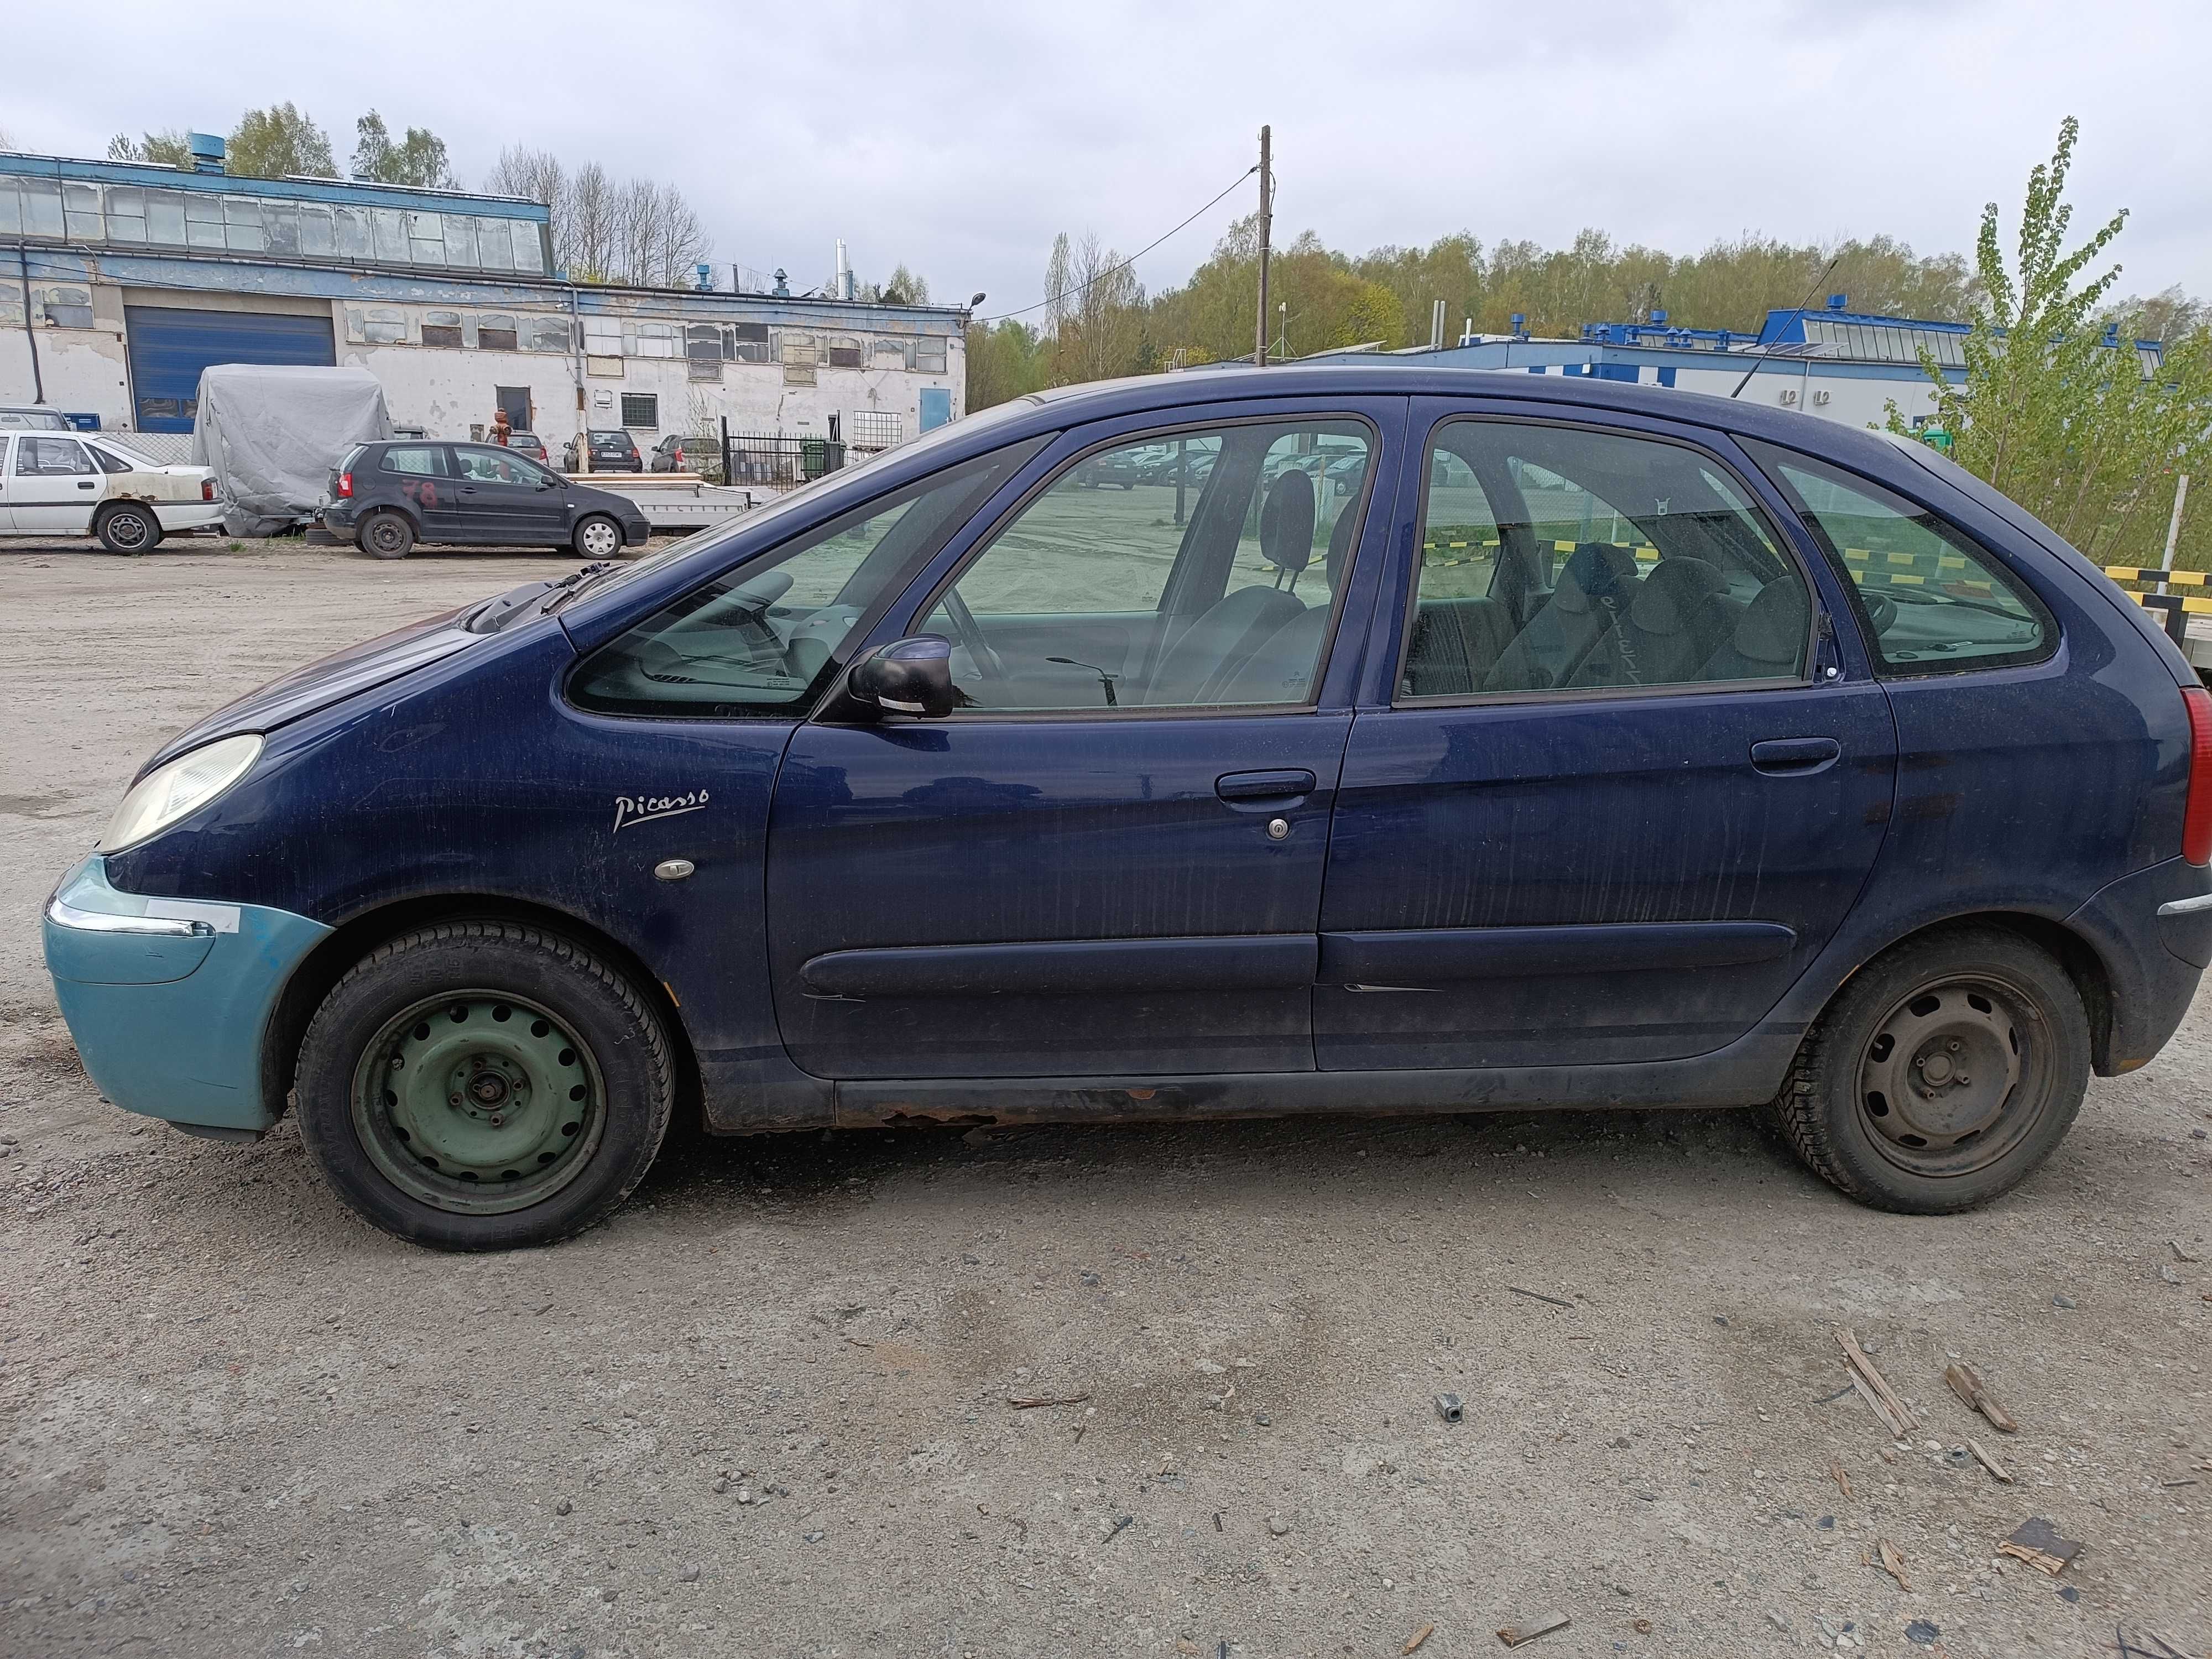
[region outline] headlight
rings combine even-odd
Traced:
[[[230,737],[205,745],[157,769],[130,790],[118,809],[98,847],[104,853],[113,854],[152,836],[222,794],[240,779],[258,759],[265,741],[261,734],[248,733]]]

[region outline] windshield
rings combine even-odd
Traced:
[[[706,529],[641,559],[616,565],[581,581],[559,600],[563,606],[586,593],[612,592],[642,576],[772,520],[790,514],[824,494],[878,469],[894,456],[906,456],[943,445],[954,436],[972,434],[979,424],[994,423],[1029,408],[1028,399],[1017,399],[939,428],[905,446],[879,453],[861,462],[826,473],[750,512],[732,524]]]

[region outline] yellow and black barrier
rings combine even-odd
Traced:
[[[2212,596],[2132,592],[2124,588],[2124,592],[2140,606],[2163,613],[2165,630],[2178,642],[2185,642],[2188,615],[2212,613]],[[2135,567],[2106,566],[2103,573],[2118,583],[2162,583],[2172,588],[2203,588],[2212,584],[2212,573]]]

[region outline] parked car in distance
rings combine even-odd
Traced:
[[[1073,476],[1073,482],[1078,488],[1094,489],[1111,486],[1127,490],[1135,489],[1142,480],[1136,456],[1119,451],[1109,451],[1080,463]]]
[[[505,447],[543,464],[548,464],[548,451],[538,435],[532,432],[522,430],[513,430],[510,434]]]
[[[1934,1215],[1990,1200],[2050,1158],[2099,1076],[2141,1067],[2172,1036],[2212,957],[2212,701],[2162,630],[2049,529],[1930,450],[1790,411],[1607,381],[1348,364],[1152,377],[1018,399],[933,433],[650,558],[522,586],[308,666],[207,718],[150,757],[96,849],[64,875],[45,914],[46,959],[90,1078],[116,1105],[221,1137],[260,1134],[295,1101],[306,1152],[341,1198],[392,1233],[445,1249],[502,1249],[564,1237],[611,1211],[641,1181],[679,1106],[719,1133],[1322,1112],[1763,1106],[1812,1172],[1867,1205]],[[354,505],[404,515],[448,461],[372,445],[349,458]],[[1139,482],[1133,501],[1085,488],[1121,454],[1202,438],[1216,456],[1202,489]],[[1373,458],[1346,498],[1294,459]]]
[[[648,470],[654,472],[678,472],[693,470],[687,465],[686,453],[687,441],[691,447],[698,447],[700,441],[696,438],[687,440],[683,434],[667,434],[652,450]]]
[[[64,431],[74,430],[70,423],[61,411],[49,405],[30,404],[27,405],[0,405],[0,430],[22,430],[26,429]]]
[[[587,432],[589,471],[641,472],[643,465],[635,441],[626,429],[592,429]]]
[[[418,543],[512,546],[568,547],[586,559],[611,560],[625,547],[648,540],[649,525],[634,501],[553,472],[509,447],[486,444],[386,441],[353,447],[331,470],[321,523],[333,534],[380,559],[404,558]]]
[[[64,428],[0,431],[0,535],[97,536],[110,551],[131,556],[149,551],[168,534],[220,526],[224,510],[213,472],[206,467],[163,465],[137,453],[113,437],[75,433]]]

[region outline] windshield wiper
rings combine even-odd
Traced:
[[[605,561],[590,564],[554,583],[549,592],[552,596],[541,614],[554,615],[567,603],[586,589],[598,577],[616,568],[616,562]]]

